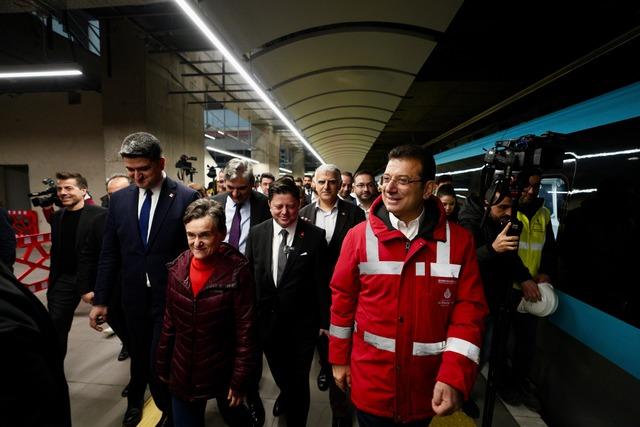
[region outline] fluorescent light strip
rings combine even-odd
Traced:
[[[75,69],[68,69],[64,70],[35,71],[13,72],[0,72],[0,78],[12,79],[21,78],[30,78],[53,77],[61,77],[78,76],[83,74],[82,71]]]
[[[476,167],[478,168],[473,168],[469,169],[454,171],[449,171],[440,173],[436,173],[435,176],[448,175],[455,175],[473,172],[479,171],[483,169],[483,167]]]
[[[282,172],[292,174],[293,172],[294,171],[284,168],[280,167],[279,170]]]
[[[467,188],[454,188],[454,191],[469,191],[469,189]]]
[[[215,35],[198,14],[191,7],[186,0],[174,0],[178,5],[191,20],[215,47],[233,67],[245,80],[258,95],[272,110],[300,141],[318,160],[322,164],[326,164],[322,158],[298,130],[285,116],[256,82],[219,38]]]
[[[220,149],[208,146],[204,147],[210,151],[226,155],[232,157],[237,158],[248,161],[255,164],[259,164],[259,162],[253,159],[235,153]]]

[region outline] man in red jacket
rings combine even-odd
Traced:
[[[351,229],[344,241],[331,283],[332,296],[330,335],[330,358],[336,383],[343,388],[350,388],[360,426],[425,426],[433,416],[450,414],[459,408],[463,398],[467,398],[475,381],[478,365],[483,325],[487,310],[473,242],[469,232],[456,224],[448,222],[441,203],[432,195],[435,166],[433,158],[422,146],[404,145],[391,150],[383,179],[383,194],[372,204],[368,220]]]

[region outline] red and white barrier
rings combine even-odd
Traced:
[[[16,258],[16,263],[26,265],[27,269],[16,278],[34,293],[47,288],[48,284],[48,273],[50,269],[45,263],[50,258],[50,254],[42,244],[51,242],[51,233],[43,233],[39,234],[25,235],[16,237],[17,241],[16,248],[25,248],[24,252]],[[24,280],[28,280],[29,276],[42,276],[42,271],[46,271],[46,277],[26,284]],[[32,262],[31,258],[34,250],[39,254],[39,258]]]

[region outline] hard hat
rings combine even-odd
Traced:
[[[558,304],[558,298],[551,284],[545,282],[537,284],[541,294],[541,300],[536,302],[532,302],[526,301],[523,297],[516,310],[521,313],[528,313],[540,317],[545,317],[551,315],[556,311]]]

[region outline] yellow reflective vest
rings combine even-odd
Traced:
[[[518,254],[524,264],[528,269],[530,273],[534,278],[537,274],[541,263],[542,251],[545,243],[546,233],[546,229],[551,220],[550,210],[542,205],[536,212],[530,220],[524,213],[518,211],[517,218],[523,223],[523,227],[520,239]]]

